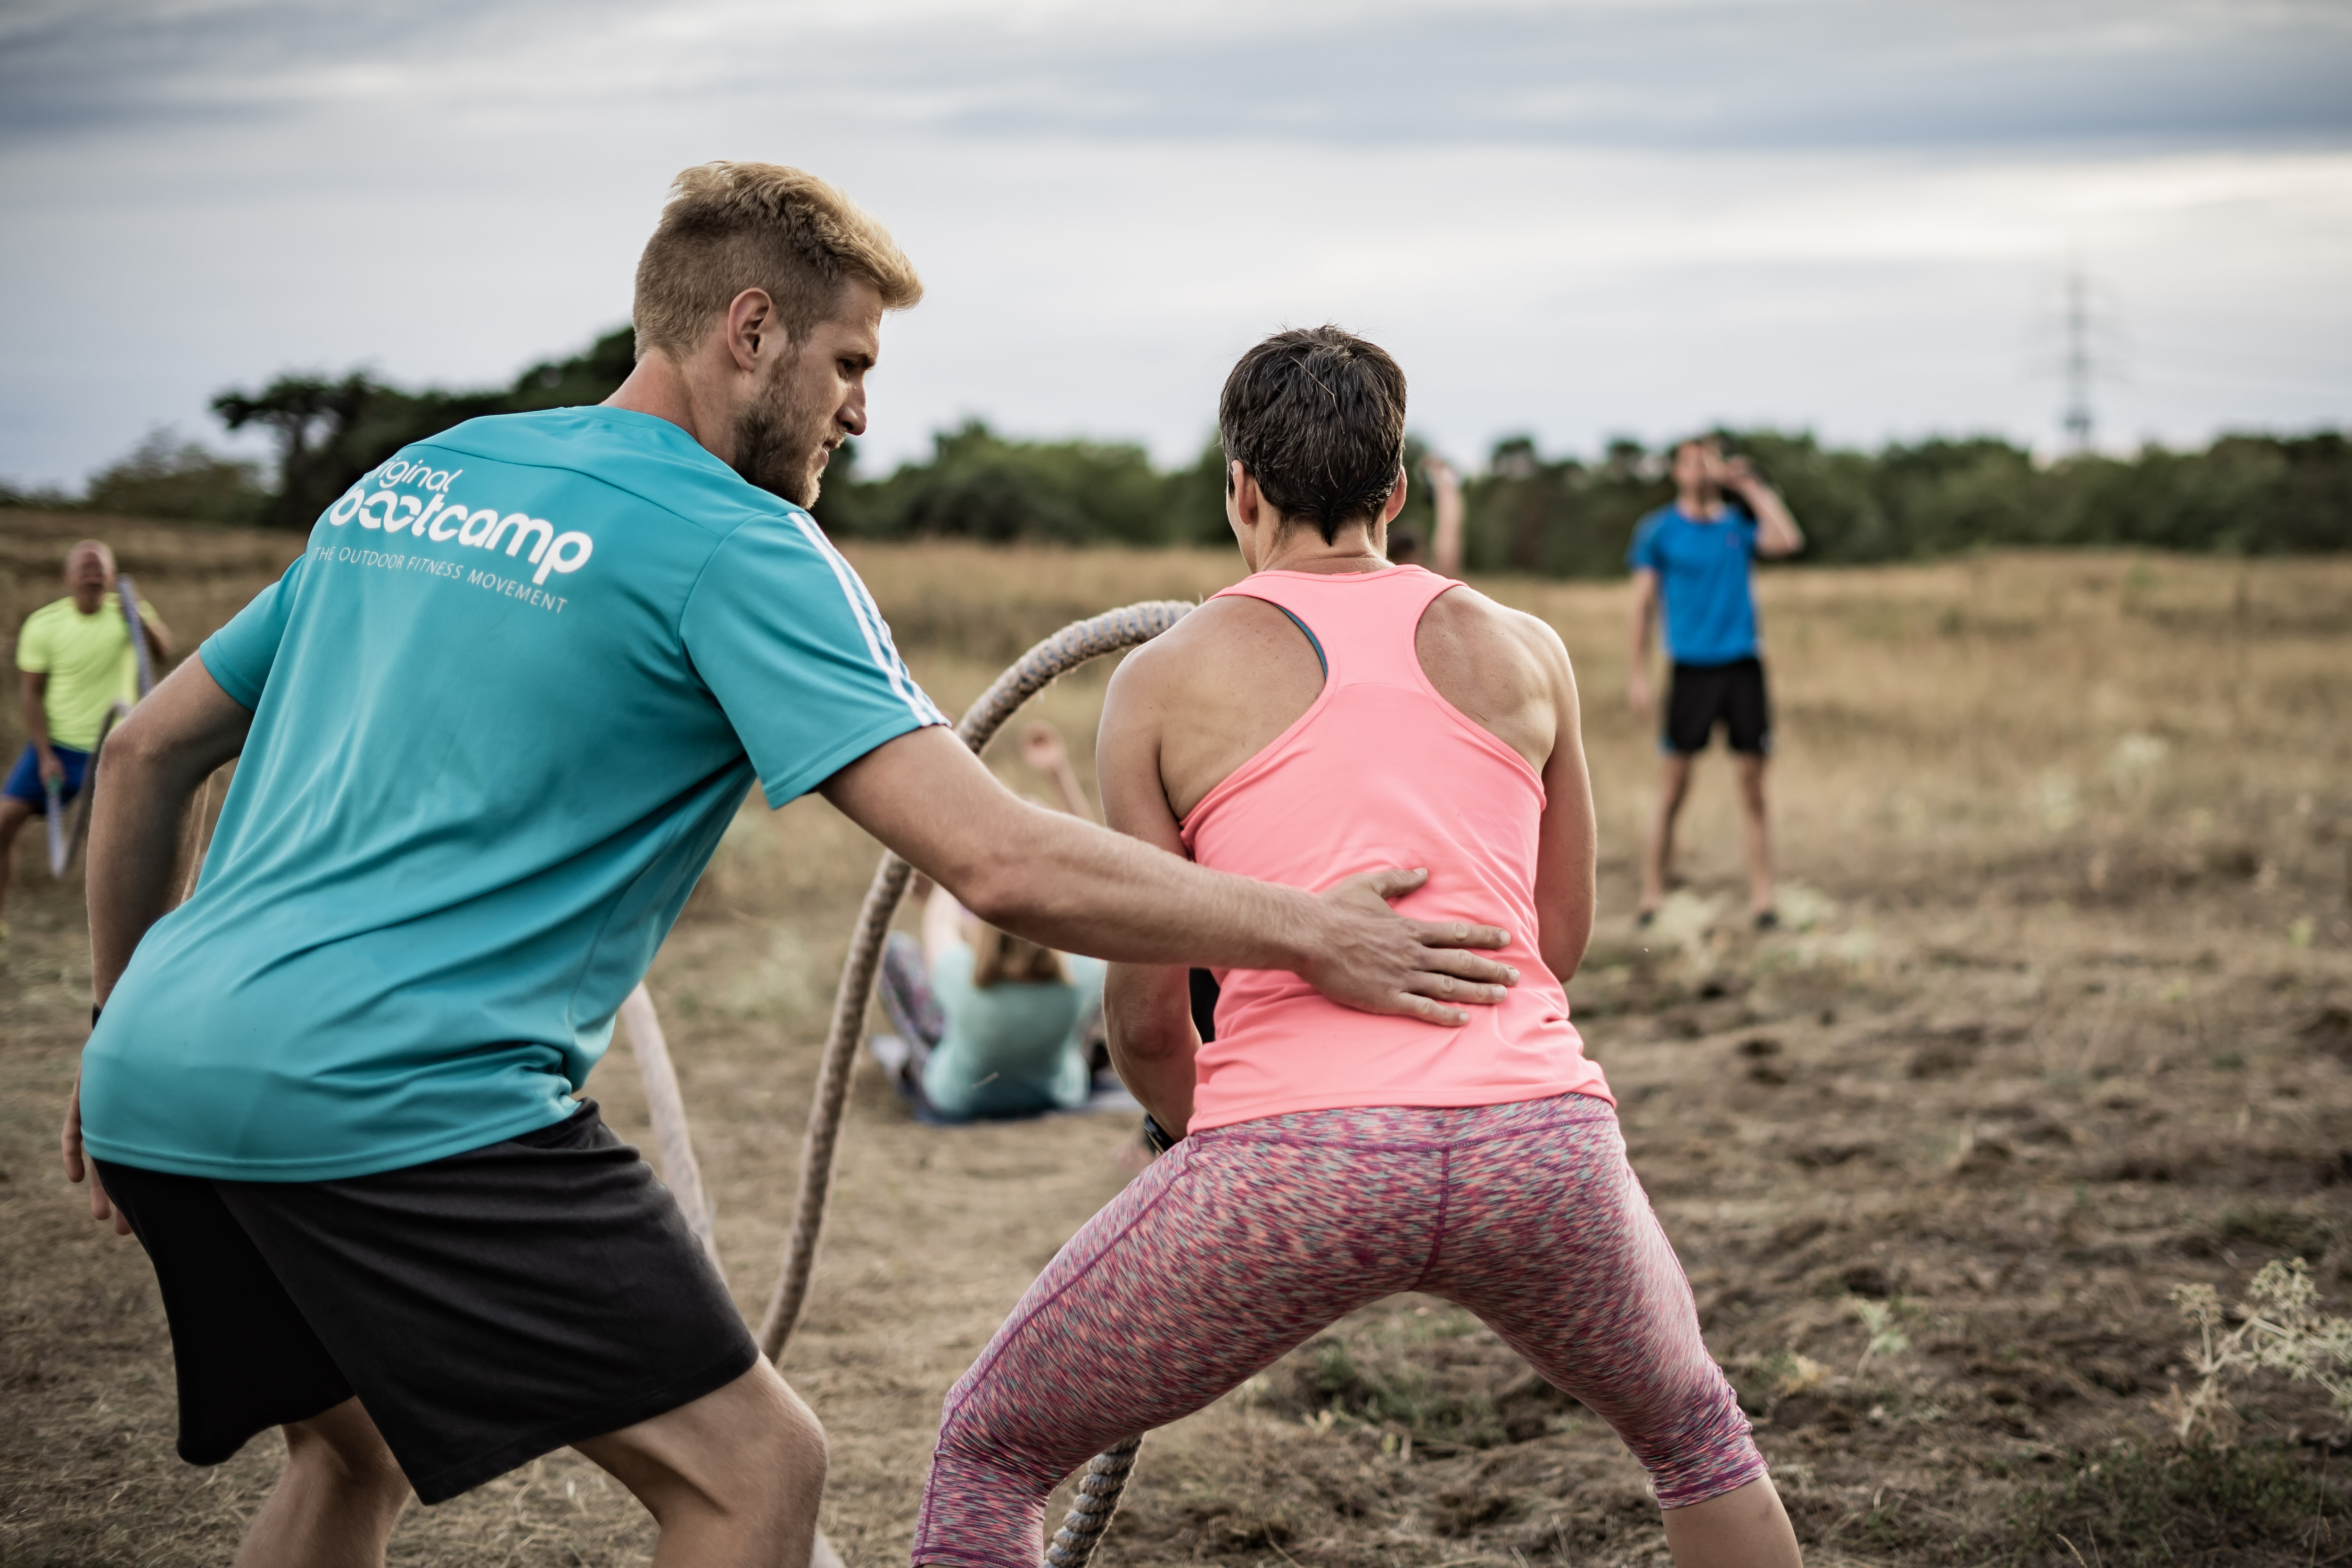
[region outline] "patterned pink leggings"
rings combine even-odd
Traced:
[[[1730,1387],[1703,1344],[1688,1284],[1628,1163],[1614,1114],[1604,1100],[1574,1095],[1486,1108],[1328,1110],[1240,1123],[1190,1137],[1147,1170],[1061,1249],[949,1398],[913,1543],[915,1563],[1037,1568],[1043,1554],[1043,1507],[1055,1484],[1102,1447],[1201,1408],[1346,1313],[1398,1291],[1430,1291],[1473,1311],[1549,1381],[1604,1417],[1648,1470],[1662,1507],[1688,1507],[1751,1482],[1766,1469]]]

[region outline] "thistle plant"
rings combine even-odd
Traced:
[[[2267,1263],[2249,1282],[2233,1327],[2215,1289],[2203,1284],[2176,1286],[2169,1297],[2198,1336],[2186,1357],[2200,1380],[2194,1391],[2184,1395],[2177,1383],[2157,1405],[2172,1425],[2176,1440],[2185,1446],[2200,1436],[2225,1446],[2233,1438],[2242,1420],[2227,1398],[2231,1382],[2264,1371],[2282,1373],[2292,1381],[2317,1383],[2329,1394],[2339,1418],[2352,1425],[2352,1318],[2321,1315],[2317,1291],[2303,1258]]]

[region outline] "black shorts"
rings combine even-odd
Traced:
[[[1751,657],[1721,665],[1674,664],[1661,749],[1686,756],[1705,751],[1718,722],[1724,726],[1732,752],[1768,756],[1771,749],[1770,710],[1763,668],[1759,658]]]
[[[759,1354],[722,1281],[653,1170],[603,1124],[592,1101],[562,1124],[405,1170],[320,1183],[245,1183],[164,1174],[101,1161],[99,1174],[153,1261],[173,1337],[180,1405],[179,1456],[194,1465],[218,1464],[267,1427],[314,1417],[356,1394],[425,1503],[445,1500],[551,1450],[661,1415],[734,1381]]]

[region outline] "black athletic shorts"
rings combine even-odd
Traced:
[[[1722,665],[1674,664],[1661,749],[1687,756],[1705,751],[1718,722],[1726,729],[1731,752],[1768,756],[1771,749],[1770,709],[1763,668],[1759,658],[1750,657]]]
[[[313,1417],[356,1394],[425,1503],[443,1501],[554,1449],[648,1419],[724,1386],[754,1365],[758,1352],[720,1278],[650,1167],[604,1124],[591,1101],[563,1123],[406,1170],[320,1183],[246,1183],[163,1174],[101,1161],[99,1174],[154,1263],[173,1338],[180,1405],[179,1455],[193,1465],[218,1464],[267,1427]]]

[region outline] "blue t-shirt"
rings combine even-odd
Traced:
[[[1744,510],[1727,503],[1715,521],[1696,521],[1672,503],[1647,515],[1637,526],[1627,556],[1628,568],[1655,572],[1664,606],[1664,637],[1668,657],[1677,664],[1723,665],[1758,655],[1760,644],[1750,580],[1750,563],[1756,552],[1758,524]]]
[[[944,720],[903,667],[870,595],[804,511],[748,484],[672,423],[639,413],[590,406],[479,419],[404,449],[358,483],[316,523],[305,555],[200,649],[206,670],[254,719],[194,896],[146,933],[85,1049],[81,1091],[86,1142],[98,1157],[154,1171],[240,1180],[318,1181],[415,1165],[557,1122],[608,1045],[615,1008],[640,978],[754,780],[780,805],[890,738]]]

